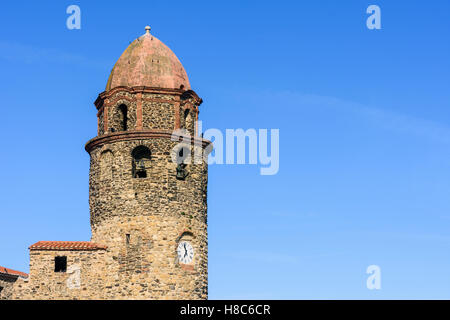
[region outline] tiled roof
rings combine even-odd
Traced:
[[[107,246],[87,241],[40,241],[28,247],[31,250],[75,250],[84,251],[105,250]]]
[[[4,267],[0,266],[0,274],[6,274],[20,276],[20,277],[27,278],[29,274],[18,271]]]

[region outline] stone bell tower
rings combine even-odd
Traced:
[[[109,77],[105,91],[100,94],[95,102],[98,120],[98,136],[86,143],[86,149],[90,155],[90,181],[89,197],[92,234],[92,242],[101,243],[107,246],[102,283],[104,298],[179,299],[207,299],[207,163],[174,161],[176,155],[180,156],[204,150],[210,142],[197,137],[196,121],[199,113],[198,108],[202,101],[191,88],[187,75],[181,63],[170,49],[150,33],[150,27],[146,27],[146,33],[131,43],[118,60]],[[190,143],[187,148],[179,148],[180,139],[174,139],[172,134],[178,128],[190,134]]]

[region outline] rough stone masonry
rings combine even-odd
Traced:
[[[202,101],[190,87],[187,75],[181,63],[171,50],[151,34],[148,26],[144,35],[132,42],[116,63],[108,80],[106,90],[100,94],[95,102],[98,120],[98,136],[88,141],[85,148],[90,155],[89,198],[92,236],[91,241],[40,241],[30,246],[30,276],[16,281],[8,291],[8,298],[15,299],[206,299],[208,286],[207,269],[207,164],[190,163],[181,167],[172,160],[173,152],[187,152],[174,149],[178,142],[170,139],[175,129],[186,129],[193,138],[190,150],[193,154],[195,148],[205,148],[211,143],[199,137],[195,125],[199,113],[198,108]],[[179,254],[186,256],[182,248],[177,250],[180,242],[189,243],[193,249],[193,256],[181,263]]]

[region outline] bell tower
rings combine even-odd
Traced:
[[[170,49],[150,33],[150,27],[146,27],[146,33],[131,43],[118,60],[109,77],[105,91],[100,94],[95,102],[98,120],[98,135],[86,143],[86,149],[90,156],[90,171],[89,196],[92,242],[107,245],[102,283],[104,287],[103,297],[109,299],[207,299],[207,164],[203,161],[173,161],[178,156],[202,152],[211,143],[197,136],[196,122],[202,100],[191,88],[186,72],[179,60]],[[172,133],[181,130],[190,135],[187,147],[179,148],[181,139]]]

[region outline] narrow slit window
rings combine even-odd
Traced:
[[[126,234],[126,244],[130,244],[130,234]]]
[[[55,258],[55,272],[66,272],[67,268],[67,257],[65,256],[58,256],[56,257]]]
[[[189,121],[190,119],[188,120],[188,116],[190,118],[189,115],[190,117],[190,110],[188,109],[187,108],[184,112],[184,128],[189,128]]]
[[[127,131],[128,129],[128,113],[127,106],[123,104],[119,106],[119,112],[120,126],[119,130],[122,131]]]

